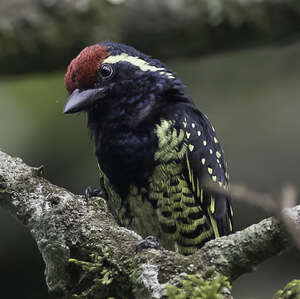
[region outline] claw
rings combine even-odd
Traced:
[[[94,189],[90,186],[89,186],[85,189],[84,193],[86,200],[90,199],[90,198],[95,196],[98,197],[105,197],[105,193],[102,190],[95,188]]]
[[[160,245],[156,237],[151,235],[140,241],[136,244],[136,252],[139,252],[144,249],[151,248],[159,248],[160,246]]]
[[[90,186],[86,187],[85,191],[84,192],[84,194],[87,201],[91,196],[92,192],[92,188],[93,187]]]

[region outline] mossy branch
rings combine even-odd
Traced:
[[[140,237],[132,231],[119,227],[107,209],[106,202],[101,198],[93,198],[87,201],[83,196],[75,195],[63,188],[54,185],[42,177],[42,168],[35,168],[27,166],[21,159],[12,157],[0,151],[0,206],[7,209],[29,228],[46,264],[45,276],[49,290],[66,298],[110,298],[162,298],[166,283],[175,284],[179,281],[183,274],[202,275],[213,269],[213,273],[219,273],[232,280],[249,271],[266,259],[281,252],[290,246],[292,242],[282,225],[273,218],[269,218],[240,232],[208,242],[204,247],[193,255],[186,257],[174,252],[163,250],[145,250],[136,254],[135,246]],[[297,228],[300,224],[300,205],[285,211],[285,213]]]

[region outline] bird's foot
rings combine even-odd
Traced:
[[[140,241],[136,244],[136,252],[139,252],[143,250],[144,249],[150,248],[154,248],[158,249],[160,246],[160,245],[156,237],[151,235]]]
[[[93,188],[90,186],[89,186],[85,189],[84,193],[86,200],[90,199],[92,197],[97,196],[95,197],[100,197],[105,198],[105,192],[100,189],[94,188]]]

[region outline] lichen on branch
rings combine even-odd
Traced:
[[[88,295],[92,298],[161,298],[166,291],[166,284],[175,285],[182,280],[182,275],[195,275],[190,277],[203,277],[207,271],[213,269],[214,275],[220,275],[228,277],[230,281],[251,270],[257,265],[266,259],[288,248],[292,243],[291,239],[281,223],[273,218],[269,218],[229,236],[210,241],[193,255],[183,256],[177,253],[162,249],[158,250],[150,249],[136,253],[136,243],[142,238],[134,232],[118,225],[108,210],[105,199],[94,197],[87,201],[83,196],[75,195],[63,188],[54,185],[42,177],[42,168],[34,168],[26,165],[21,159],[12,157],[0,151],[0,207],[8,210],[27,226],[37,244],[46,266],[45,276],[49,291],[65,298],[84,298]],[[300,205],[285,211],[287,216],[297,228],[300,224]],[[230,298],[230,291],[225,297]]]

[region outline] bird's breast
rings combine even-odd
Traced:
[[[146,132],[111,132],[107,134],[102,134],[101,143],[96,146],[96,155],[103,171],[109,179],[118,192],[122,197],[127,195],[129,186],[133,184],[140,186],[144,186],[152,172],[154,167],[154,156],[158,143],[156,135],[151,130]]]

